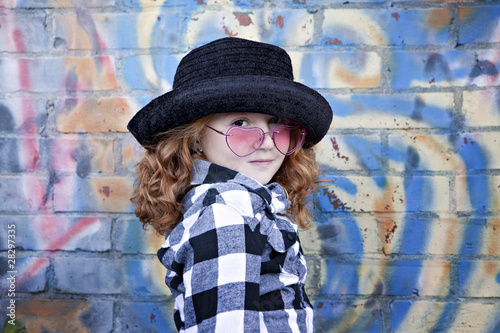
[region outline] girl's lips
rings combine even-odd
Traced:
[[[270,165],[273,161],[274,160],[254,160],[249,162],[252,163],[250,164],[261,167],[266,167]]]

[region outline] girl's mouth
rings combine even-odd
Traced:
[[[262,167],[268,167],[273,162],[272,160],[262,159],[260,160],[256,160],[250,161],[251,164],[255,166]]]

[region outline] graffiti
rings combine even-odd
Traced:
[[[500,104],[498,51],[500,6],[479,3],[447,7],[437,4],[380,7],[377,2],[341,8],[320,0],[283,2],[231,0],[175,1],[105,1],[6,1],[0,4],[0,113],[0,236],[2,291],[7,284],[4,255],[7,251],[5,225],[16,225],[16,328],[28,331],[174,331],[173,299],[163,282],[165,271],[154,255],[163,240],[150,230],[144,231],[135,217],[129,199],[134,179],[134,168],[143,151],[127,132],[126,125],[133,113],[155,96],[171,89],[176,66],[189,49],[219,37],[238,36],[276,44],[289,50],[296,80],[321,91],[334,109],[334,122],[326,138],[317,146],[316,155],[326,185],[311,197],[314,208],[314,227],[300,235],[309,263],[308,290],[315,309],[315,323],[317,332],[499,332],[500,255],[500,154]],[[5,307],[10,299],[2,292],[0,306]],[[0,329],[7,330],[5,318],[0,316]]]

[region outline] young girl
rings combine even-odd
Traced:
[[[297,232],[297,225],[306,229],[312,222],[306,199],[316,188],[318,181],[312,148],[328,131],[332,118],[332,111],[326,100],[317,92],[294,81],[290,58],[284,50],[272,45],[236,38],[224,38],[194,49],[181,60],[174,79],[173,90],[153,100],[136,114],[129,124],[129,130],[146,149],[145,156],[138,166],[136,185],[132,199],[136,214],[142,223],[151,225],[167,239],[157,255],[167,269],[166,282],[175,298],[174,319],[179,332],[313,332],[313,314],[311,305],[305,293],[306,265]]]

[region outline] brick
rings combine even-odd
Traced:
[[[389,147],[388,159],[390,170],[411,172],[416,171],[443,171],[464,170],[462,156],[455,151],[455,144],[450,141],[450,135],[427,135],[413,132],[400,132],[389,135]]]
[[[326,220],[320,219],[308,230],[301,230],[300,235],[301,243],[306,255],[320,255],[327,256],[342,253],[362,253],[366,254],[371,253],[380,253],[379,231],[377,222],[373,217],[367,216],[357,216],[355,217],[337,217]]]
[[[395,89],[402,89],[412,87],[422,87],[427,88],[434,87],[467,86],[471,85],[484,86],[495,86],[499,84],[500,76],[497,75],[498,59],[497,52],[491,52],[488,50],[479,50],[475,51],[463,50],[451,50],[447,51],[423,52],[394,51],[389,67],[391,75],[391,87]],[[409,72],[408,68],[413,68]]]
[[[72,251],[107,251],[111,249],[111,222],[108,218],[92,217],[71,217],[40,214],[35,216],[0,216],[0,224],[4,225],[15,225],[16,231],[16,247],[20,249],[34,251],[53,251],[57,250]],[[0,249],[4,250],[7,249],[7,238],[5,230],[0,229],[0,235],[5,234],[5,237],[0,240]]]
[[[98,258],[80,258],[57,257],[55,260],[54,269],[56,277],[56,289],[61,293],[100,294],[126,294],[148,296],[154,295],[159,296],[168,292],[168,288],[164,283],[164,278],[166,271],[161,264],[158,259],[130,260],[122,260]]]
[[[7,256],[2,256],[2,274],[0,277],[0,284],[1,296],[8,296],[8,292],[21,293],[34,293],[44,291],[46,287],[47,281],[46,273],[49,266],[49,258],[31,257],[20,257],[18,249],[16,249],[15,262],[15,267],[10,267],[11,262],[7,262]],[[15,280],[7,280],[14,274]],[[11,281],[14,282],[15,288],[11,288]]]
[[[7,99],[0,100],[0,133],[14,133],[18,134],[35,133],[40,133],[44,130],[47,118],[46,105],[46,99],[16,98],[9,98]]]
[[[104,333],[113,331],[113,301],[84,300],[36,299],[18,299],[16,302],[16,323],[28,332],[87,332]],[[1,302],[3,308],[7,300]]]
[[[258,6],[263,3],[264,0],[187,0],[171,0],[167,1],[145,0],[128,0],[123,3],[127,6],[143,8],[142,7],[175,7],[179,6],[190,7],[197,7],[201,5],[208,5],[229,6],[233,5],[238,6],[245,8],[253,4],[253,6]]]
[[[385,95],[373,94],[365,94],[335,95],[326,93],[324,96],[332,107],[334,116],[332,128],[339,129],[402,129],[409,130],[423,128],[444,128],[448,129],[453,123],[453,109],[454,105],[453,94],[449,93],[406,93]]]
[[[450,268],[448,262],[434,260],[400,260],[396,261],[358,260],[347,260],[325,259],[322,263],[322,279],[323,287],[322,292],[327,295],[372,295],[409,296],[413,295],[426,296],[445,296],[449,294],[450,280]]]
[[[500,35],[498,32],[500,16],[500,6],[490,6],[486,7],[459,7],[459,26],[458,41],[461,44],[476,43],[496,43],[500,42]]]
[[[283,46],[291,45],[296,46],[301,46],[310,44],[314,29],[313,15],[304,10],[283,10],[279,11],[268,9],[248,11],[223,10],[208,10],[194,14],[187,25],[186,38],[188,45],[193,46],[204,44],[215,39],[230,36],[251,39]]]
[[[420,332],[443,331],[477,333],[484,332],[491,332],[495,331],[495,321],[490,319],[494,318],[500,309],[499,304],[475,303],[462,303],[435,301],[427,301],[414,300],[410,301],[395,301],[391,303],[391,310],[392,314],[391,325],[392,332]]]
[[[55,185],[54,192],[54,208],[56,212],[132,212],[132,206],[129,200],[132,192],[132,188],[133,180],[128,178],[112,177],[102,177],[89,179],[77,177],[61,177]]]
[[[120,317],[121,315],[121,332],[141,333],[142,332],[173,332],[177,331],[173,318],[173,302],[156,302],[122,302]]]
[[[498,211],[499,209],[497,201],[500,189],[500,176],[490,175],[469,175],[467,176],[459,176],[455,177],[455,191],[457,211],[462,212],[477,211],[475,212]]]
[[[292,60],[295,80],[314,89],[324,88],[328,89],[339,88],[376,88],[380,86],[381,80],[381,58],[377,53],[360,51],[356,52],[304,52],[290,51],[289,54]]]
[[[62,43],[70,50],[130,49],[145,48],[168,48],[177,47],[181,41],[180,38],[181,34],[179,30],[182,25],[182,17],[178,11],[158,12],[127,13],[100,13],[78,12],[78,14],[67,14],[55,16],[55,37],[58,43]]]
[[[321,190],[319,196],[319,208],[325,212],[355,211],[360,212],[436,212],[448,210],[450,197],[448,179],[442,176],[414,176],[407,179],[396,177],[365,177],[353,176],[348,178],[324,175],[326,179],[331,180],[333,184]],[[421,195],[426,192],[429,195]]]
[[[0,172],[31,172],[39,169],[40,163],[40,154],[39,143],[36,138],[4,138],[0,137]]]
[[[473,127],[479,127],[500,126],[500,106],[498,102],[500,99],[500,91],[496,90],[479,90],[475,91],[463,91],[463,102],[462,109],[465,115],[465,125]],[[482,107],[478,107],[479,104]]]
[[[56,107],[56,122],[57,130],[64,133],[101,132],[101,133],[114,132],[128,132],[126,127],[128,122],[135,113],[135,104],[131,99],[119,97],[113,98],[91,98],[87,99],[81,98],[70,98],[57,102]]]
[[[44,159],[43,163],[46,169],[50,170],[75,173],[81,177],[84,177],[92,173],[114,173],[113,140],[105,139],[96,139],[89,137],[74,137],[62,136],[52,139],[43,139],[41,142]]]
[[[500,297],[500,262],[496,261],[474,261],[464,260],[459,263],[458,268],[459,294],[463,297]]]
[[[493,218],[486,219],[462,218],[444,215],[431,219],[422,218],[392,217],[379,217],[379,227],[381,231],[381,240],[384,244],[384,253],[388,254],[419,255],[425,254],[442,255],[453,255],[459,253],[463,255],[499,255],[500,249],[499,235],[500,231],[500,220]]]
[[[124,136],[124,137],[121,143],[121,149],[120,147],[122,161],[120,166],[125,170],[129,172],[133,172],[135,170],[136,166],[142,159],[144,155],[145,150],[137,141],[131,134]]]
[[[145,231],[142,227],[144,225],[136,218],[132,219],[117,220],[115,227],[115,232],[116,236],[115,241],[115,246],[118,251],[129,254],[153,254],[155,255],[165,241],[164,237],[158,235],[153,228],[149,226]]]
[[[176,69],[183,55],[176,55],[163,54],[159,55],[145,55],[128,57],[124,60],[123,69],[124,80],[129,89],[138,90],[160,89],[163,91],[168,91],[172,89],[173,81]],[[137,99],[139,104],[145,105],[152,99],[149,97],[141,97]]]
[[[381,162],[382,148],[379,135],[328,135],[316,146],[316,161],[321,164],[336,170],[381,170]]]
[[[313,303],[314,313],[314,326],[316,331],[321,332],[344,332],[347,330],[354,332],[383,332],[382,315],[382,306],[379,300],[357,300],[339,301],[317,300]]]
[[[13,0],[7,0],[0,3],[0,8],[4,7],[7,8],[30,9],[37,8],[99,8],[110,7],[115,5],[115,0],[60,0],[48,2],[37,0],[25,0],[21,1]]]
[[[321,40],[324,45],[441,45],[446,45],[448,40],[451,17],[447,9],[431,9],[384,10],[376,9],[328,9],[324,11],[324,20],[322,26],[323,35]]]
[[[47,25],[45,16],[35,15],[23,15],[11,12],[9,15],[0,15],[0,24],[2,31],[0,35],[0,52],[20,53],[31,52],[46,52],[50,50],[49,41],[50,43],[49,33],[46,28]]]
[[[468,170],[500,169],[500,157],[497,152],[500,145],[500,132],[478,132],[476,133],[465,133],[457,137],[455,145],[455,148],[462,159]]]
[[[38,177],[30,175],[19,177],[1,177],[0,190],[0,212],[36,212],[43,208],[46,202],[46,181]]]
[[[9,92],[23,91],[36,92],[81,91],[87,91],[112,90],[116,88],[115,76],[114,59],[108,56],[100,57],[36,58],[3,59],[0,63],[0,77],[8,77],[11,79],[0,81],[0,91]]]

